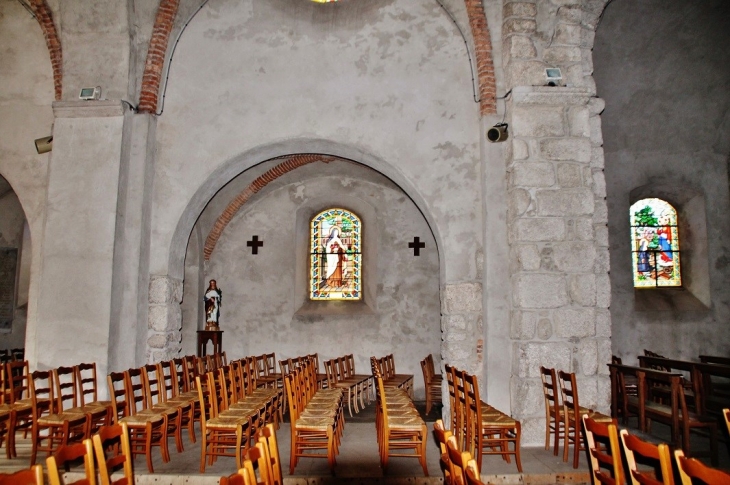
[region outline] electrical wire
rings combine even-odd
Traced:
[[[28,12],[34,19],[37,19],[37,17],[29,5],[27,4],[22,0],[17,0]]]
[[[452,20],[463,39],[469,61],[469,64],[471,72],[472,80],[473,96],[475,103],[479,103],[481,100],[477,95],[477,88],[472,57],[471,54],[466,37],[464,33],[455,18],[452,14],[443,4],[440,0],[435,0],[439,5],[446,13]]]
[[[154,114],[158,116],[164,112],[164,106],[169,76],[173,58],[176,48],[183,33],[187,27],[194,18],[203,7],[207,4],[209,0],[204,0],[191,16],[190,16],[181,29],[176,39],[170,54],[170,57],[167,63],[167,69],[165,77],[165,84],[163,90],[162,99],[160,105],[160,111]]]

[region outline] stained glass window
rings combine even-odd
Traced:
[[[339,208],[332,208],[321,212],[314,217],[311,222],[310,243],[310,275],[309,296],[311,300],[360,300],[362,277],[361,250],[362,224],[358,216],[347,210]]]
[[[679,239],[677,224],[677,212],[668,202],[656,198],[648,198],[637,201],[630,207],[634,287],[640,288],[681,286]]]

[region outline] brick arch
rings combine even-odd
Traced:
[[[288,157],[282,162],[258,177],[234,198],[228,205],[218,218],[206,238],[203,250],[204,260],[208,261],[219,239],[226,227],[244,204],[254,195],[267,185],[283,175],[302,166],[319,161],[327,163],[334,160],[336,158],[318,154],[301,154]]]
[[[30,6],[43,32],[49,52],[53,72],[55,100],[61,100],[62,94],[62,72],[63,66],[61,45],[57,30],[55,26],[50,8],[45,0],[31,0]]]
[[[158,95],[170,34],[173,27],[179,4],[179,0],[161,0],[157,13],[148,49],[142,81],[138,113],[156,113],[158,106]]]
[[[492,49],[490,33],[485,13],[483,7],[482,0],[465,0],[466,8],[467,13],[474,43],[480,99],[480,109],[481,115],[496,114],[496,85],[494,67],[492,56]]]

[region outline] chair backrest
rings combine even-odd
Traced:
[[[159,364],[147,364],[140,368],[142,372],[141,376],[146,400],[146,407],[151,407],[160,404],[164,402],[164,395],[163,388],[160,376]]]
[[[590,463],[590,467],[595,483],[600,483],[606,485],[624,485],[623,466],[616,425],[596,422],[586,414],[582,417]]]
[[[540,366],[540,372],[542,381],[544,398],[546,412],[546,416],[554,415],[555,416],[560,416],[560,392],[557,386],[557,377],[555,369],[551,368],[547,368]]]
[[[440,449],[440,467],[444,476],[444,483],[451,484],[452,482],[450,471],[451,466],[447,448],[447,439],[452,436],[452,431],[444,429],[444,422],[439,418],[434,424],[434,434]]]
[[[83,406],[90,403],[98,401],[97,382],[97,377],[96,362],[92,363],[82,363],[73,367],[76,374],[76,380],[78,387],[79,406]]]
[[[73,367],[62,367],[64,366],[53,369],[53,379],[55,386],[55,395],[56,403],[55,412],[61,412],[65,409],[76,407],[79,405],[80,400],[77,393],[78,387],[76,373]]]
[[[629,473],[628,477],[631,481],[632,485],[673,485],[674,483],[670,451],[668,445],[664,444],[655,445],[642,440],[635,436],[629,433],[625,428],[620,431],[620,436]],[[656,465],[653,470],[639,469],[637,466],[637,460],[636,455],[639,455],[641,463],[648,463],[651,459]],[[658,468],[661,474],[655,473]],[[657,479],[658,476],[661,480]]]
[[[273,484],[273,480],[270,473],[272,472],[271,468],[271,464],[264,446],[261,442],[257,442],[256,444],[248,449],[247,454],[248,459],[252,462],[257,462],[258,466],[260,482],[267,485]]]
[[[559,371],[558,374],[560,384],[561,394],[564,409],[566,413],[570,410],[573,411],[576,421],[580,420],[579,411],[579,406],[578,391],[576,381],[575,373],[568,373],[563,371]]]
[[[707,484],[726,484],[730,483],[730,474],[725,472],[705,465],[698,460],[691,458],[686,458],[682,450],[676,450],[674,453],[682,485],[693,485],[693,479],[697,479],[702,481]]]
[[[464,401],[462,406],[464,415],[462,419],[465,431],[464,438],[464,449],[472,454],[472,456],[477,456],[479,435],[482,433],[481,424],[482,406],[480,397],[477,377],[462,371],[456,370],[455,384],[458,392],[459,386],[458,381],[462,380],[463,396]]]
[[[121,423],[113,425],[100,427],[98,431],[92,438],[94,450],[99,471],[100,485],[134,485],[135,481],[133,472],[131,451],[130,447],[128,429],[126,423]],[[121,467],[122,468],[124,477],[114,482],[111,481],[111,474]],[[112,450],[111,456],[107,457],[106,450]]]
[[[122,418],[130,415],[130,410],[128,405],[126,379],[125,374],[120,372],[111,372],[107,377],[107,382],[112,405],[113,419],[115,423],[119,421]]]
[[[158,364],[158,378],[161,395],[163,401],[176,397],[179,393],[179,388],[176,382],[176,372],[172,361],[163,361]]]
[[[450,470],[453,484],[465,484],[465,472],[466,464],[472,457],[470,453],[465,451],[461,451],[460,447],[459,447],[455,436],[451,436],[447,441],[447,450],[450,462],[452,466]]]
[[[183,359],[184,363],[183,381],[184,385],[184,391],[187,392],[194,390],[198,373],[197,357],[193,355],[189,356],[185,356]]]
[[[484,482],[482,482],[478,466],[475,459],[470,459],[467,463],[465,471],[466,485],[484,485]]]
[[[43,465],[34,465],[29,468],[11,473],[0,473],[0,485],[44,485]]]
[[[269,473],[272,485],[283,485],[283,477],[277,439],[274,426],[271,422],[260,429],[258,433],[258,442],[263,445],[268,459],[268,463],[270,463]]]
[[[49,481],[51,485],[62,485],[61,475],[63,472],[58,469],[62,467],[65,469],[67,463],[83,457],[84,463],[85,478],[72,483],[65,483],[65,485],[96,485],[96,474],[91,439],[85,439],[82,443],[78,443],[62,447],[46,460],[48,472]]]
[[[30,374],[28,361],[11,361],[6,364],[6,371],[7,389],[9,400],[5,399],[11,404],[19,400],[29,398],[30,396],[29,384]]]
[[[251,476],[251,471],[253,471],[253,468],[251,464],[250,470],[246,467],[239,469],[236,473],[226,476],[220,478],[219,485],[257,485],[256,479],[255,475]]]
[[[726,408],[724,409],[723,410],[723,415],[725,423],[729,433],[730,433],[730,409]]]
[[[33,418],[36,419],[44,415],[52,414],[55,405],[54,401],[53,378],[52,371],[43,371],[37,370],[32,373],[29,381],[30,395],[33,412]]]
[[[453,431],[456,427],[456,408],[455,410],[456,402],[455,404],[456,394],[454,382],[454,367],[448,364],[445,364],[445,373],[449,395],[450,406],[451,412],[451,428]]]

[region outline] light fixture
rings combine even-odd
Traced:
[[[487,132],[487,140],[493,143],[506,141],[508,137],[508,123],[499,123],[490,128]]]
[[[559,85],[562,78],[561,70],[558,68],[546,68],[545,70],[547,85],[550,86],[555,86]]]
[[[41,154],[49,152],[52,150],[52,146],[53,136],[46,136],[48,137],[43,137],[35,140],[35,146],[38,154]]]
[[[99,100],[101,93],[101,89],[100,85],[95,87],[85,87],[80,90],[79,99],[84,100]]]

